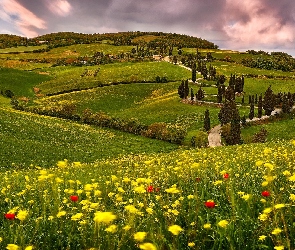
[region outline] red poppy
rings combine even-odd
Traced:
[[[79,198],[77,195],[72,195],[71,197],[70,195],[70,200],[74,202],[77,202]]]
[[[216,204],[215,203],[214,201],[207,201],[204,203],[207,208],[214,208]]]
[[[228,179],[229,178],[229,174],[227,173],[226,172],[223,176],[224,179]]]
[[[6,219],[10,220],[14,220],[15,218],[15,214],[11,213],[8,213],[4,215]]]
[[[147,192],[149,192],[150,193],[154,191],[154,187],[152,186],[148,186],[147,188]]]
[[[268,191],[262,191],[261,195],[262,193],[262,196],[266,197],[270,196],[270,192]]]

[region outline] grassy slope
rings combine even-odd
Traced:
[[[13,163],[21,166],[25,165],[27,166],[31,163],[37,164],[48,167],[53,165],[59,160],[67,159],[71,161],[93,162],[93,161],[108,157],[117,157],[122,154],[136,154],[145,152],[147,153],[164,151],[169,151],[177,148],[177,146],[161,141],[141,137],[125,133],[83,125],[64,120],[36,115],[7,109],[0,109],[0,136],[1,134],[0,149],[1,166],[9,166]]]
[[[19,70],[14,69],[2,68],[0,66],[0,90],[10,90],[17,96],[25,96],[30,97],[34,96],[33,87],[43,81],[46,81],[51,79],[51,77],[46,75],[42,75],[34,72],[27,72]]]
[[[57,93],[63,91],[70,91],[77,88],[84,89],[98,86],[100,84],[109,84],[121,82],[148,82],[155,81],[156,76],[165,77],[170,81],[174,81],[189,78],[191,74],[186,70],[177,66],[164,62],[150,62],[146,63],[118,63],[89,67],[87,68],[91,76],[79,77],[87,69],[84,67],[61,67],[51,68],[45,71],[56,78],[38,85],[44,94],[48,94]],[[92,74],[98,67],[100,70],[98,74],[95,78]]]

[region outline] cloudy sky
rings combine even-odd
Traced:
[[[102,33],[124,31],[159,31],[185,34],[203,38],[215,43],[221,48],[243,50],[251,49],[273,51],[284,51],[295,56],[295,0],[289,0],[169,0],[0,0],[0,33],[22,35],[28,37],[35,37],[43,34],[62,31],[69,31],[85,33]]]

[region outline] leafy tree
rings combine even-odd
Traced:
[[[207,131],[209,131],[211,126],[210,123],[210,114],[208,109],[206,109],[204,117],[204,129]]]

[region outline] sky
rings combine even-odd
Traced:
[[[250,49],[269,51],[282,51],[295,56],[295,0],[173,0],[0,0],[0,34],[12,34],[30,37],[56,32],[67,31],[83,33],[102,33],[126,31],[158,31],[184,34],[202,38],[214,43],[222,49],[229,49],[243,51]]]

